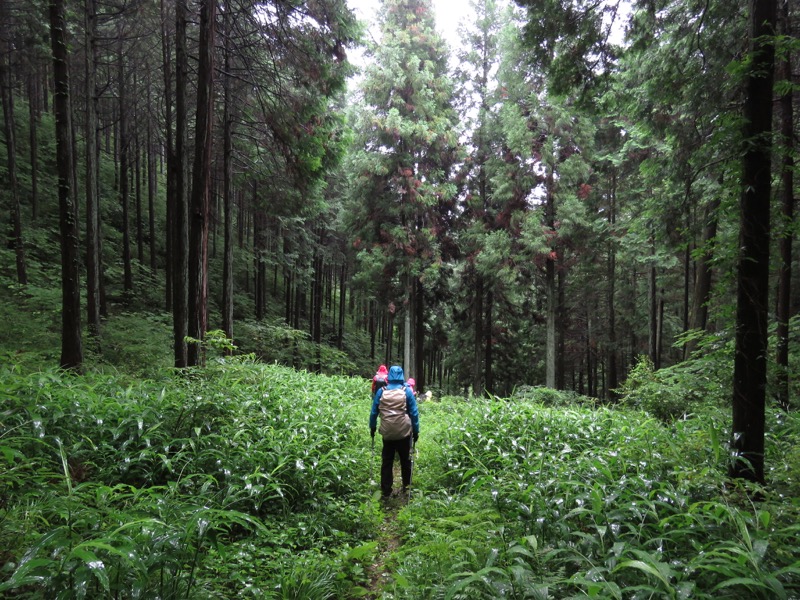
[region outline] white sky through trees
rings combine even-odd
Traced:
[[[452,51],[458,46],[459,38],[457,30],[462,21],[468,16],[474,18],[474,13],[467,0],[433,0],[435,15],[436,30],[444,37]],[[379,34],[377,28],[377,13],[380,7],[380,0],[347,0],[347,5],[351,8],[358,19],[367,22],[372,36],[377,39]],[[361,52],[351,52],[349,54],[351,60],[356,64],[361,64]]]

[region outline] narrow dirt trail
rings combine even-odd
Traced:
[[[377,539],[377,552],[372,564],[366,568],[369,580],[367,587],[368,593],[365,597],[371,600],[378,600],[382,597],[384,589],[392,583],[392,574],[389,562],[392,555],[403,544],[402,535],[397,519],[398,513],[408,503],[408,498],[404,494],[393,495],[389,498],[380,500],[384,516]],[[393,469],[395,486],[401,481],[399,463],[396,462]]]

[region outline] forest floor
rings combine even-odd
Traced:
[[[377,550],[373,563],[366,568],[369,581],[367,587],[368,593],[366,597],[371,600],[379,600],[383,595],[383,590],[392,584],[391,559],[396,550],[404,544],[397,520],[398,513],[409,501],[409,496],[396,488],[391,496],[380,500],[384,516],[377,540]],[[401,481],[401,476],[399,462],[395,461],[393,471],[393,480],[396,485]]]

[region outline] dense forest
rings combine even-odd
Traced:
[[[344,2],[89,2],[68,6],[3,1],[3,203],[11,218],[2,275],[25,289],[49,288],[64,273],[62,367],[79,367],[87,352],[104,353],[103,318],[115,311],[140,311],[172,319],[175,366],[201,365],[207,331],[220,331],[243,352],[305,368],[366,375],[379,363],[400,359],[423,388],[506,396],[522,385],[567,389],[608,401],[641,356],[657,370],[731,347],[735,334],[740,198],[748,188],[743,154],[767,129],[775,140],[770,156],[775,201],[754,203],[774,213],[758,271],[775,301],[767,316],[774,329],[774,397],[789,404],[789,323],[800,301],[791,284],[793,221],[793,6],[789,2],[762,27],[771,39],[748,35],[749,11],[726,3],[529,3],[526,9],[500,2],[472,2],[475,20],[461,25],[462,46],[449,49],[437,30],[430,2],[384,1],[369,37]],[[749,76],[756,91],[775,89],[753,114],[776,117],[757,124],[745,114]],[[770,82],[755,65],[759,43],[769,50]],[[346,57],[373,34],[356,69]],[[745,121],[763,129],[748,133]]]
[[[0,0],[0,208],[7,217],[0,268],[0,597],[225,598],[239,596],[290,598],[651,598],[793,598],[800,589],[796,542],[800,472],[798,408],[800,287],[793,283],[797,78],[797,0],[690,0],[472,0],[454,48],[442,37],[431,0],[380,0],[376,23],[359,22],[345,0]],[[434,400],[421,403],[419,495],[406,505],[380,505],[374,495],[366,426],[369,378],[380,363],[401,365]]]

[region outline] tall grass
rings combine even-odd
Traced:
[[[800,525],[800,421],[794,414],[771,413],[767,443],[770,486],[756,503],[750,491],[733,486],[724,478],[728,456],[727,415],[706,407],[702,415],[664,421],[639,410],[596,408],[548,393],[547,406],[537,401],[537,392],[510,401],[450,399],[420,404],[422,429],[415,466],[413,499],[396,513],[382,509],[370,480],[367,380],[317,376],[281,367],[227,360],[178,374],[163,369],[146,381],[103,372],[77,376],[51,371],[29,374],[8,365],[0,369],[0,595],[22,598],[452,598],[791,598],[800,595]],[[369,587],[368,565],[375,559],[381,522],[394,517],[403,542],[384,561],[388,576],[378,588]]]
[[[421,585],[429,590],[428,598],[560,598],[583,597],[622,598],[788,598],[800,591],[797,532],[800,508],[796,478],[798,464],[788,468],[792,451],[784,442],[798,437],[797,419],[778,420],[770,436],[784,441],[770,444],[774,489],[783,489],[783,496],[767,490],[765,502],[751,503],[745,490],[730,487],[724,477],[727,458],[725,416],[712,412],[666,425],[642,412],[590,408],[555,409],[528,402],[487,401],[436,407],[442,421],[450,421],[450,414],[461,413],[459,423],[439,430],[440,447],[419,461],[429,493],[404,513],[410,539],[398,559],[398,569],[409,583],[408,589],[397,589],[398,597],[412,598]]]
[[[356,418],[366,422],[366,406],[352,403],[362,392],[356,379],[314,377],[283,368],[230,363],[161,381],[140,381],[121,387],[119,380],[107,375],[72,376],[53,371],[26,376],[7,369],[0,374],[3,401],[0,436],[2,515],[3,581],[0,592],[14,591],[17,596],[193,598],[221,594],[230,582],[219,583],[217,573],[231,571],[212,564],[214,558],[227,561],[232,547],[239,553],[250,544],[284,543],[292,552],[269,557],[274,572],[261,575],[262,582],[289,580],[279,571],[302,553],[320,554],[319,560],[327,563],[340,547],[356,546],[373,531],[374,520],[365,519],[361,505],[369,500],[362,449],[354,450]]]

